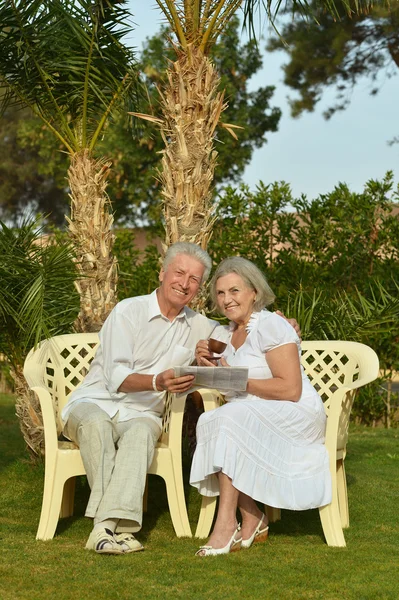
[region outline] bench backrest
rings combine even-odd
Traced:
[[[308,341],[302,342],[302,352],[301,363],[311,382],[322,398],[328,419],[327,428],[327,436],[329,432],[329,427],[333,429],[333,435],[336,440],[336,451],[344,450],[347,444],[350,415],[357,390],[351,390],[343,393],[342,387],[349,386],[361,378],[363,385],[374,380],[378,375],[379,363],[378,358],[374,350],[366,345],[356,342],[336,340],[322,341]],[[332,406],[332,399],[335,394],[335,401]]]
[[[83,333],[57,336],[45,341],[35,350],[30,352],[25,364],[25,369],[36,372],[41,381],[49,390],[52,396],[58,432],[62,429],[60,413],[72,392],[83,380],[95,355],[99,341],[97,333]],[[304,341],[302,345],[302,355],[301,362],[307,375],[321,396],[328,414],[332,395],[341,387],[352,383],[365,374],[368,368],[372,368],[376,359],[375,353],[369,347],[354,342],[338,341]],[[346,443],[347,429],[354,395],[347,394],[347,407],[344,407],[340,426],[341,430],[342,444]],[[167,433],[170,408],[170,395],[166,401],[163,431]]]

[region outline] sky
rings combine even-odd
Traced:
[[[277,133],[267,133],[268,142],[260,149],[256,149],[243,175],[243,181],[254,190],[260,179],[265,183],[284,180],[289,183],[295,197],[305,194],[310,198],[332,191],[339,182],[347,183],[351,191],[361,192],[368,179],[382,179],[387,170],[394,170],[396,185],[399,179],[399,143],[389,147],[387,141],[399,135],[398,103],[399,95],[399,75],[388,79],[382,73],[378,80],[380,90],[376,96],[370,96],[371,82],[365,78],[357,84],[353,91],[349,108],[336,114],[327,122],[323,116],[323,111],[334,102],[335,90],[327,90],[313,113],[305,113],[297,119],[291,118],[287,97],[293,95],[291,90],[283,84],[283,72],[280,66],[289,60],[284,51],[271,53],[263,52],[263,68],[252,79],[249,85],[255,89],[260,86],[271,85],[277,87],[269,105],[279,107],[283,113]],[[129,0],[129,6],[136,26],[129,41],[140,50],[145,39],[157,33],[163,20],[163,16],[153,0]],[[269,29],[266,23],[261,33],[267,39]],[[264,40],[259,46],[263,49],[266,44]]]

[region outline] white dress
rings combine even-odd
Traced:
[[[219,494],[218,478],[215,474],[220,471],[230,477],[235,488],[260,502],[274,507],[295,510],[303,510],[326,505],[331,502],[331,482],[328,453],[324,445],[326,418],[322,400],[313,387],[301,367],[303,384],[301,399],[297,402],[278,400],[266,400],[247,393],[230,392],[226,396],[227,403],[220,407],[202,414],[197,424],[197,445],[192,464],[190,482],[204,496],[214,496]],[[249,378],[264,379],[273,377],[267,363],[267,351],[288,343],[296,343],[300,354],[300,341],[292,326],[283,318],[266,310],[253,314],[247,328],[249,332],[243,345],[237,350],[229,343],[223,355],[230,366],[249,366]]]

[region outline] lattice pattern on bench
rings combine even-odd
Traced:
[[[60,414],[70,395],[82,382],[88,371],[91,363],[96,353],[99,343],[97,334],[89,334],[89,340],[75,344],[61,343],[63,338],[53,338],[49,351],[46,363],[44,380],[51,393],[53,401],[58,434],[62,432],[62,423]],[[165,400],[165,409],[163,417],[162,434],[161,441],[164,442],[169,430],[172,399],[172,394],[167,394]],[[60,355],[62,359],[61,365]]]
[[[309,349],[304,341],[301,362],[302,365],[311,382],[322,398],[327,415],[328,415],[330,406],[330,400],[332,396],[338,389],[344,385],[350,385],[359,378],[359,364],[357,358],[353,355],[333,349]],[[350,415],[356,393],[355,391],[346,395],[342,403],[342,407],[339,419],[337,435],[337,450],[343,450],[347,444]]]
[[[325,403],[327,409],[329,405],[329,400],[332,394],[340,387],[351,383],[357,379],[359,371],[359,366],[356,360],[353,356],[349,356],[344,352],[330,349],[328,350],[307,349],[305,341],[301,359],[301,363],[306,373],[313,385],[320,395]]]
[[[98,335],[92,334],[92,339],[83,343],[75,344],[62,344],[62,339],[57,338],[57,341],[52,340],[48,347],[48,354],[45,366],[44,382],[49,389],[53,399],[58,434],[62,432],[62,425],[60,414],[74,389],[82,382],[86,375],[97,350],[98,344]]]

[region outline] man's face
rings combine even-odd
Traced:
[[[203,264],[193,257],[185,254],[178,254],[164,271],[163,267],[160,272],[159,279],[161,283],[160,290],[161,297],[168,308],[173,308],[179,312],[186,305],[190,303],[199,290],[204,272],[204,268]]]

